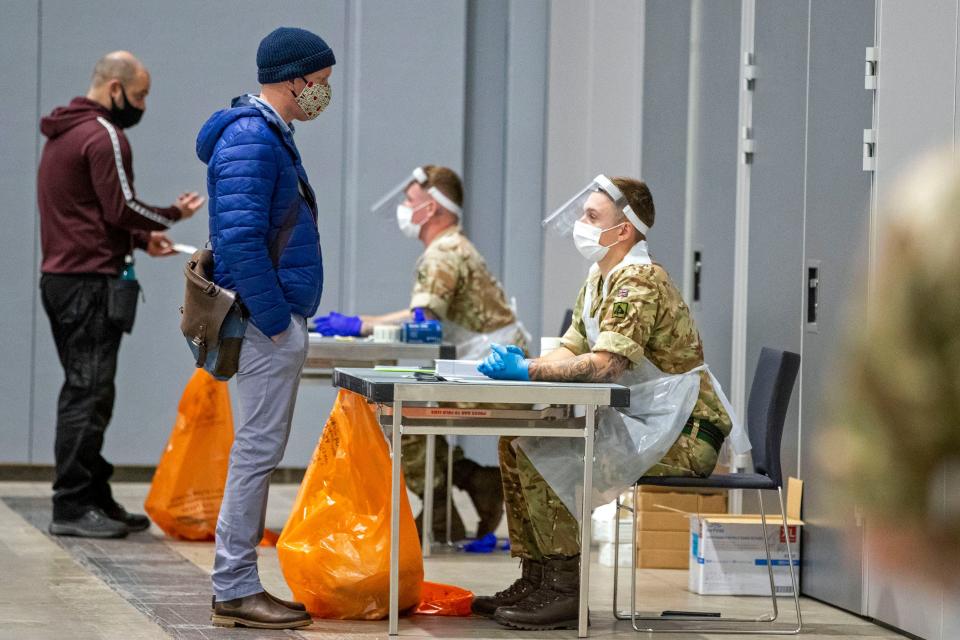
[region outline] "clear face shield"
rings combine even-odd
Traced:
[[[414,182],[421,186],[433,200],[458,217],[462,217],[462,209],[434,186],[428,187],[428,176],[422,167],[416,167],[411,175],[398,184],[384,195],[371,206],[370,211],[375,215],[386,218],[394,216],[398,206],[403,204],[406,199],[406,189]]]
[[[610,179],[601,173],[590,183],[572,197],[542,221],[542,226],[562,235],[572,235],[576,223],[584,219],[586,203],[593,193],[603,193],[613,201],[616,207],[622,211],[630,223],[646,236],[649,229],[639,218],[633,210],[622,193]]]

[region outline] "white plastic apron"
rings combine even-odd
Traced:
[[[488,333],[480,333],[471,331],[458,324],[448,321],[443,322],[444,341],[452,343],[457,347],[456,357],[460,360],[480,360],[490,352],[490,343],[505,345],[516,344],[518,334],[522,335],[529,349],[532,338],[520,321],[516,320],[512,323]],[[516,308],[515,301],[511,299],[511,308],[516,318]]]
[[[593,508],[609,502],[661,460],[679,436],[696,403],[700,388],[700,372],[706,370],[722,404],[733,422],[731,439],[742,434],[748,452],[749,443],[735,416],[718,383],[705,364],[681,374],[667,374],[645,358],[634,368],[626,372],[617,382],[631,388],[631,407],[623,409],[601,408],[598,414],[598,428],[595,436],[594,475],[591,501]],[[521,437],[516,441],[537,469],[572,513],[579,518],[580,496],[582,492],[582,475],[579,464],[571,464],[569,443],[557,438]],[[646,243],[641,241],[608,274],[602,289],[603,299],[608,296],[613,274],[626,266],[637,264],[651,264]],[[590,314],[593,303],[593,287],[585,288],[582,318],[591,351],[598,340],[600,319]],[[588,280],[589,284],[598,268],[593,265]],[[582,461],[583,449],[580,443],[578,456]]]

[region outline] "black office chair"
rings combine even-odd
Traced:
[[[770,629],[769,625],[740,628],[725,627],[708,629],[697,627],[675,628],[651,628],[638,626],[637,620],[737,622],[773,622],[778,617],[778,606],[766,530],[766,520],[762,498],[763,490],[778,491],[783,526],[787,525],[782,489],[783,484],[780,450],[785,417],[800,364],[800,355],[764,347],[761,352],[750,392],[746,419],[752,450],[755,473],[716,474],[706,478],[642,476],[634,485],[634,507],[638,504],[638,490],[640,485],[685,488],[754,489],[758,492],[762,527],[765,542],[773,612],[757,618],[720,618],[718,614],[697,614],[693,612],[678,612],[672,615],[640,616],[636,609],[636,553],[632,553],[631,604],[629,616],[618,609],[617,597],[618,563],[614,562],[614,584],[613,605],[615,618],[622,620],[630,619],[635,630],[649,632],[721,633],[793,635],[799,633],[802,627],[799,594],[789,536],[785,537],[797,619],[796,629]],[[636,531],[636,510],[622,504],[618,496],[616,503],[617,524],[622,509],[633,512],[633,530]],[[615,549],[619,550],[619,526],[615,526]]]
[[[572,324],[573,314],[573,309],[566,309],[564,315],[561,325],[560,332],[556,335],[563,336]]]

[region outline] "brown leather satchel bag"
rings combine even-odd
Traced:
[[[227,380],[235,374],[239,365],[239,356],[246,323],[246,315],[234,291],[216,285],[213,281],[214,258],[211,249],[202,248],[196,251],[185,265],[184,272],[186,281],[184,303],[182,307],[180,328],[194,354],[196,366],[204,368],[218,379]]]

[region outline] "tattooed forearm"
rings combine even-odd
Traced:
[[[628,359],[621,355],[604,352],[599,353],[589,353],[559,361],[545,361],[540,359],[532,360],[529,366],[529,375],[531,380],[565,382],[611,382],[619,378],[626,370],[629,364]]]

